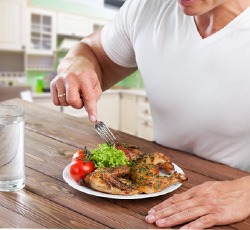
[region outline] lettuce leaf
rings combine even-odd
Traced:
[[[90,155],[90,159],[94,162],[96,167],[98,168],[103,167],[114,167],[123,165],[128,164],[127,158],[121,150],[116,149],[114,145],[110,146],[107,144],[100,144],[99,143],[98,148],[90,150],[91,154]]]

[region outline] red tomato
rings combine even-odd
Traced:
[[[77,159],[85,159],[86,157],[86,156],[83,149],[78,150],[75,154],[74,152],[74,155],[72,157],[72,161],[76,160]]]
[[[73,179],[77,182],[79,182],[79,180],[84,178],[88,173],[93,172],[95,168],[95,164],[91,161],[86,161],[79,159],[73,160],[70,166],[70,174]]]

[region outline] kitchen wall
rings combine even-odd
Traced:
[[[104,6],[103,0],[28,0],[28,5],[33,7],[44,8],[57,11],[61,11],[76,14],[100,18],[100,14],[103,19],[113,19],[118,10],[114,8],[108,8]]]

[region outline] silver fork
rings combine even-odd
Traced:
[[[115,137],[108,127],[101,121],[96,121],[95,128],[96,131],[99,135],[108,145],[112,145],[116,143],[116,139]]]

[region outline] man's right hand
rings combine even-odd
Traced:
[[[84,48],[84,53],[88,53],[88,56],[92,54],[87,44],[79,43],[71,50],[61,62],[58,68],[58,74],[52,81],[50,86],[54,105],[68,106],[72,106],[73,108],[80,109],[84,106],[88,114],[90,122],[95,122],[97,119],[97,101],[100,96],[102,92],[101,84],[99,79],[100,71],[95,62],[96,62],[93,57],[87,57],[82,55],[80,56],[78,52],[82,52]]]

